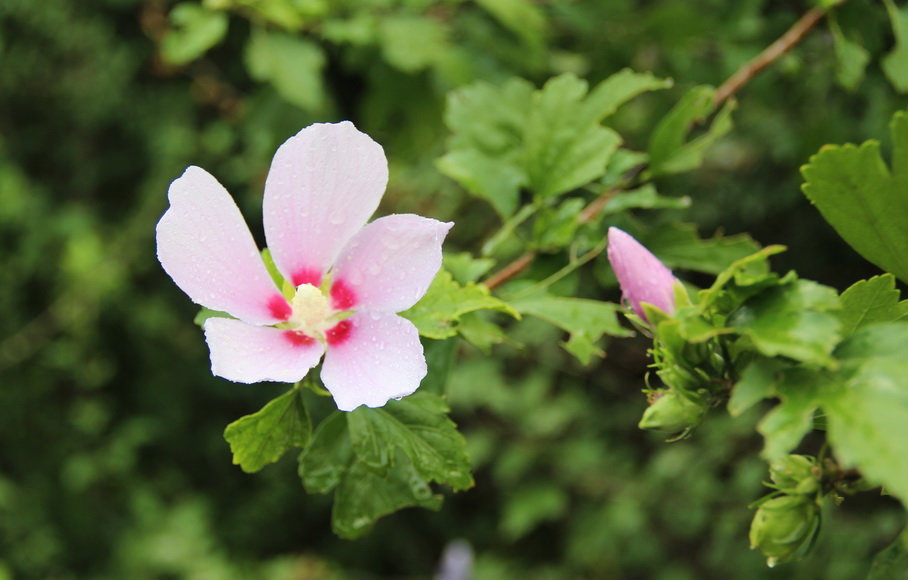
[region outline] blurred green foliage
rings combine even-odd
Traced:
[[[393,174],[384,209],[457,220],[447,251],[474,250],[501,225],[486,201],[470,197],[435,168],[446,144],[445,103],[452,90],[467,86],[515,87],[519,76],[537,88],[559,73],[573,73],[593,86],[626,67],[675,80],[676,88],[643,95],[618,111],[612,121],[629,150],[646,151],[656,124],[693,86],[718,84],[782,33],[812,3],[759,0],[634,1],[426,0],[210,0],[172,4],[157,0],[1,0],[0,5],[0,282],[0,578],[70,578],[74,577],[299,578],[429,576],[447,542],[465,537],[476,549],[478,577],[855,578],[866,572],[873,554],[891,542],[904,522],[892,499],[861,498],[823,515],[826,524],[811,559],[772,572],[747,545],[747,528],[764,473],[752,414],[711,419],[689,440],[669,445],[635,428],[643,407],[645,340],[609,343],[607,358],[584,368],[559,347],[564,332],[533,316],[531,305],[508,337],[492,336],[480,312],[460,320],[458,331],[481,348],[449,341],[428,343],[430,363],[452,367],[447,396],[476,468],[476,488],[450,497],[441,512],[409,510],[385,519],[359,541],[341,541],[330,534],[330,499],[304,493],[289,459],[249,476],[232,464],[222,428],[286,390],[278,385],[242,386],[211,377],[193,307],[165,276],[154,258],[153,225],[166,206],[166,187],[189,163],[206,167],[232,191],[246,216],[256,216],[267,165],[278,144],[310,122],[349,118],[386,147]],[[657,178],[660,195],[693,203],[664,203],[653,193],[639,203],[678,207],[636,227],[642,240],[673,266],[712,274],[753,246],[745,236],[699,240],[679,219],[791,246],[779,264],[838,288],[875,270],[849,251],[800,195],[797,167],[822,145],[884,136],[905,77],[901,11],[865,0],[850,0],[837,10],[833,27],[822,26],[740,93],[733,132],[698,132],[693,139],[717,138],[699,172]],[[556,282],[559,295],[615,299],[608,268],[598,259],[590,272],[575,272]],[[563,267],[566,252],[555,238],[527,275],[539,280]],[[460,284],[481,276],[483,265],[463,260],[452,271]],[[727,248],[729,259],[717,260],[704,246]],[[327,415],[331,403],[312,398],[316,414]],[[507,244],[490,254],[498,261],[509,256]],[[575,186],[552,184],[535,193]]]

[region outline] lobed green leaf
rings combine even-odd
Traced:
[[[455,282],[449,272],[442,270],[433,281],[425,296],[414,306],[400,315],[408,319],[416,325],[421,335],[434,339],[443,339],[457,335],[457,326],[460,318],[467,313],[485,309],[503,312],[519,318],[518,313],[509,305],[491,295],[487,287],[472,282],[462,285]]]
[[[434,494],[429,484],[417,471],[404,454],[399,453],[394,469],[385,471],[377,470],[358,460],[354,460],[345,476],[340,483],[335,494],[332,512],[332,529],[340,537],[350,539],[358,537],[369,531],[378,519],[406,507],[417,506],[435,510],[440,508],[442,501],[441,496]]]
[[[308,111],[314,111],[322,108],[325,101],[325,90],[323,85],[322,70],[326,63],[326,58],[321,48],[314,42],[293,34],[262,29],[255,29],[246,47],[245,57],[247,67],[252,77],[259,81],[270,83],[281,97],[290,103]]]
[[[764,436],[765,442],[762,454],[767,461],[772,462],[777,461],[793,450],[814,426],[814,416],[820,404],[819,398],[823,388],[828,387],[829,378],[815,370],[797,366],[780,374],[774,388],[781,401],[759,422],[758,431]]]
[[[728,318],[728,326],[752,340],[757,350],[767,356],[784,356],[797,360],[823,366],[835,365],[831,354],[841,337],[841,323],[838,317],[830,311],[838,309],[840,305],[836,292],[831,288],[806,280],[796,280],[766,289],[747,301]]]
[[[590,115],[583,102],[588,86],[586,82],[572,75],[566,74],[549,80],[542,89],[534,94],[525,130],[522,162],[529,181],[528,186],[537,196],[543,198],[560,195],[596,179],[604,174],[608,161],[621,142],[620,136],[612,130],[601,126]]]
[[[539,318],[570,333],[570,339],[564,347],[583,364],[588,364],[594,356],[604,356],[604,352],[594,344],[605,334],[616,336],[629,336],[631,332],[620,325],[617,315],[620,306],[613,303],[579,298],[546,296],[512,301],[511,306],[521,313]]]
[[[173,26],[161,42],[161,57],[168,63],[175,65],[184,65],[199,58],[210,49],[222,41],[228,31],[228,18],[226,14],[212,11],[199,4],[189,3],[182,3],[175,6],[171,11],[169,17]]]
[[[224,434],[233,455],[233,463],[240,466],[243,471],[250,473],[258,471],[268,464],[276,461],[288,450],[295,447],[306,447],[311,435],[311,424],[299,388],[295,388],[271,401],[258,412],[243,417],[227,426]]]
[[[895,89],[902,93],[908,92],[908,7],[898,8],[892,0],[884,0],[895,38],[895,46],[881,61],[881,66],[886,76]]]
[[[660,122],[652,133],[648,152],[650,157],[648,172],[649,176],[655,176],[689,171],[698,167],[702,164],[704,154],[710,146],[732,128],[731,114],[735,107],[734,101],[728,101],[718,113],[704,133],[689,141],[688,136],[694,126],[709,116],[714,109],[714,101],[715,89],[708,86],[697,86],[687,92]]]
[[[886,322],[895,321],[908,316],[908,301],[900,301],[900,293],[895,286],[895,279],[890,273],[857,282],[843,292],[840,298],[843,309],[838,313],[842,323],[843,334],[848,335],[865,326],[880,322]]]
[[[442,399],[432,393],[418,392],[404,399],[391,402],[383,408],[373,409],[362,407],[348,414],[349,431],[353,449],[360,462],[372,468],[385,470],[393,466],[398,450],[408,457],[414,469],[425,479],[449,485],[456,490],[467,489],[473,485],[470,462],[465,450],[465,441],[453,422],[446,415],[448,409]]]
[[[328,493],[337,487],[346,472],[354,456],[347,431],[346,413],[335,411],[320,423],[313,436],[310,443],[299,456],[299,474],[307,493]]]
[[[897,322],[872,325],[859,329],[843,343],[836,353],[842,364],[841,380],[834,389],[827,388],[822,400],[828,423],[828,437],[840,462],[847,467],[857,467],[866,478],[881,485],[908,506],[908,426],[908,358],[904,355],[908,340],[908,322]]]
[[[385,59],[391,66],[407,73],[415,73],[428,68],[445,55],[450,49],[448,41],[448,27],[443,21],[423,16],[411,15],[388,15],[380,20],[378,39]]]
[[[908,184],[908,114],[901,112],[895,115],[890,125],[894,143],[892,172],[887,168],[881,156],[879,142],[869,141],[860,146],[851,145],[823,147],[801,171],[806,181],[802,188],[804,193],[845,241],[866,259],[904,281],[908,281]]]

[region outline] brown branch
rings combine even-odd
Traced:
[[[714,104],[719,105],[736,93],[751,80],[762,70],[772,64],[799,42],[817,23],[827,13],[825,8],[815,7],[806,13],[786,32],[782,36],[756,56],[741,67],[718,88],[714,96]]]
[[[585,224],[594,220],[598,215],[608,204],[612,199],[622,191],[622,188],[618,186],[613,186],[600,195],[585,207],[577,216],[577,221],[581,224]]]
[[[826,13],[826,9],[816,7],[805,13],[791,28],[754,58],[743,65],[717,89],[713,100],[716,107],[735,94],[749,82],[761,71],[772,64],[793,47],[813,28]],[[520,256],[489,277],[483,282],[489,289],[493,289],[524,271],[538,255],[536,251],[530,250]],[[577,215],[578,223],[585,224],[594,220],[613,198],[626,188],[620,186],[612,186],[589,204]],[[639,165],[629,171],[625,178],[626,183],[633,180],[645,169],[645,165]]]
[[[491,290],[515,276],[527,268],[533,261],[538,253],[534,250],[529,250],[519,257],[497,272],[484,281],[483,284]]]

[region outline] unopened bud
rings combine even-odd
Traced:
[[[772,463],[770,467],[770,477],[777,488],[789,495],[805,494],[812,494],[819,490],[820,484],[816,467],[816,459],[808,456],[791,454],[784,457]]]
[[[675,433],[698,426],[705,412],[705,407],[701,404],[693,401],[673,390],[662,390],[654,392],[651,396],[651,403],[644,413],[642,418],[638,425],[641,429],[658,430]]]
[[[767,559],[767,565],[773,568],[776,564],[787,562],[805,553],[812,545],[818,533],[820,524],[820,513],[819,506],[811,497],[803,495],[790,496],[785,495],[768,500],[759,507],[754,517],[750,530],[749,538],[752,549],[758,548]]]
[[[641,304],[648,303],[671,315],[675,313],[675,285],[677,281],[668,268],[633,237],[618,228],[610,227],[608,233],[608,244],[607,255],[621,287],[624,298],[631,306],[635,313],[643,319],[648,321]]]

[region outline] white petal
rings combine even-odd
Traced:
[[[284,143],[275,154],[265,185],[263,212],[266,240],[276,265],[285,277],[298,285],[324,273],[348,241],[366,222],[376,209],[386,187],[388,176],[387,162],[382,147],[347,121],[337,124],[315,124],[304,129]]]
[[[234,382],[251,383],[269,381],[293,383],[302,379],[319,361],[324,351],[323,345],[316,340],[298,335],[292,331],[269,327],[252,326],[237,320],[224,318],[209,318],[204,325],[205,335],[210,351],[213,374]]]
[[[348,318],[350,328],[344,339],[329,346],[322,369],[321,376],[324,385],[332,394],[339,410],[350,411],[361,405],[380,408],[391,399],[401,398],[414,392],[428,371],[417,329],[411,322],[396,315],[385,313],[359,313]]]
[[[172,182],[168,193],[170,206],[156,226],[157,256],[167,274],[196,303],[215,310],[224,311],[251,324],[271,324],[289,316],[289,306],[275,286],[265,267],[253,238],[235,202],[217,180],[200,167],[189,167],[181,177]]]
[[[397,312],[410,308],[424,295],[442,264],[441,244],[453,224],[415,215],[406,214],[386,216],[370,223],[354,237],[338,259],[334,272],[335,285],[339,285],[352,294],[350,301],[357,309]]]

